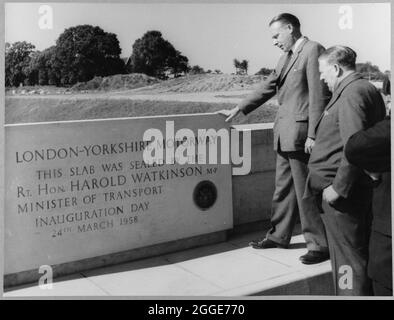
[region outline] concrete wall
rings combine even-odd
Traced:
[[[273,123],[261,124],[242,125],[234,126],[240,133],[240,139],[242,142],[242,132],[246,130],[251,130],[251,150],[252,159],[251,171],[248,175],[240,176],[233,176],[232,180],[233,188],[233,201],[234,227],[240,227],[245,224],[268,221],[270,219],[272,196],[274,191],[275,175],[275,162],[276,156],[273,147]],[[240,150],[243,150],[241,145]]]

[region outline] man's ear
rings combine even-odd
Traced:
[[[338,64],[334,64],[335,74],[336,72],[337,77],[341,77],[343,75],[343,71],[342,69]]]

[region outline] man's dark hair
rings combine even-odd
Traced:
[[[338,46],[333,46],[327,49],[320,55],[319,59],[322,58],[326,59],[329,64],[335,64],[335,63],[349,70],[355,70],[356,68],[356,59],[357,55],[355,51],[349,47],[337,45]]]
[[[279,21],[280,22],[290,24],[296,29],[300,29],[300,23],[297,17],[289,13],[281,13],[273,18],[270,22],[269,25],[270,26],[275,22]]]

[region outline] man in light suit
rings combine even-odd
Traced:
[[[327,84],[333,95],[318,122],[316,129],[316,138],[309,162],[309,172],[305,196],[313,194],[322,196],[323,218],[328,238],[335,290],[336,295],[372,295],[370,280],[367,275],[368,245],[370,231],[372,194],[372,182],[369,176],[362,170],[349,163],[344,153],[344,148],[350,136],[359,131],[370,127],[385,117],[385,106],[381,95],[376,88],[359,74],[355,72],[356,60],[356,53],[350,48],[342,46],[335,46],[326,50],[319,58],[319,69],[321,73],[321,77]]]
[[[324,83],[320,81],[318,67],[318,56],[325,50],[321,45],[302,36],[298,18],[288,13],[284,13],[273,18],[269,25],[274,44],[284,51],[274,71],[257,89],[231,110],[222,110],[221,113],[227,116],[226,121],[229,121],[241,112],[246,115],[266,102],[276,94],[278,99],[279,107],[274,126],[274,148],[277,152],[275,188],[272,203],[271,228],[263,239],[253,240],[250,244],[253,248],[260,249],[279,247],[284,248],[288,247],[297,218],[300,217],[302,231],[306,241],[308,252],[299,258],[303,263],[310,264],[319,263],[329,258],[326,237],[323,223],[321,219],[317,200],[312,196],[306,200],[302,198],[305,187],[309,154],[314,143],[315,135],[314,128],[328,100],[330,95]]]

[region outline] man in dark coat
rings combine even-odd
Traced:
[[[350,136],[359,131],[370,127],[385,117],[385,106],[380,92],[359,74],[355,72],[356,54],[352,49],[342,46],[335,46],[326,50],[319,58],[319,69],[321,73],[321,77],[327,84],[333,95],[317,124],[316,139],[309,162],[309,173],[305,195],[313,194],[322,196],[323,221],[325,225],[329,246],[336,295],[371,295],[371,284],[367,274],[368,246],[371,218],[372,187],[371,178],[360,169],[349,163],[344,154],[344,148]]]
[[[308,172],[307,165],[309,154],[314,143],[315,136],[314,127],[330,97],[330,93],[324,83],[319,79],[318,56],[325,50],[321,45],[302,36],[298,19],[294,15],[283,13],[272,19],[269,25],[274,44],[284,51],[274,72],[250,95],[231,110],[224,110],[220,112],[229,117],[225,121],[230,120],[241,112],[246,115],[260,106],[277,94],[279,107],[274,126],[274,148],[277,152],[275,188],[272,203],[271,228],[264,238],[255,240],[250,243],[253,248],[262,249],[278,247],[287,248],[289,244],[295,224],[299,216],[304,237],[306,241],[308,252],[300,258],[301,262],[308,264],[318,263],[328,259],[328,247],[324,227],[316,199],[312,196],[306,199],[302,197]]]
[[[373,287],[374,295],[383,296],[392,296],[392,236],[391,232],[392,228],[391,219],[391,176],[390,117],[386,118],[369,129],[360,131],[350,137],[345,147],[345,155],[349,162],[366,171],[374,181],[373,208],[373,215],[372,230],[369,245],[369,250],[368,273],[373,282]]]
[[[384,77],[382,85],[382,94],[383,94],[386,105],[386,110],[387,114],[390,114],[391,102],[391,83],[390,79],[391,75],[390,71],[386,71]]]
[[[382,85],[382,91],[383,95],[387,96],[391,96],[391,89],[390,72],[388,71],[386,71],[384,77],[384,79]]]

